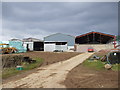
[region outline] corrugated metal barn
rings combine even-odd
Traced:
[[[75,37],[73,36],[60,33],[55,33],[57,34],[53,34],[46,37],[44,37],[44,51],[48,51],[61,50],[66,51],[72,48],[74,48],[75,41]]]
[[[113,40],[115,36],[113,35],[103,33],[97,32],[90,32],[85,34],[84,34],[76,37],[75,42],[77,44],[105,44],[112,40],[112,38]]]
[[[113,35],[103,33],[97,32],[91,32],[84,34],[80,35],[75,38],[75,44],[76,42],[75,47],[75,51],[80,52],[87,52],[89,47],[91,47],[95,50],[93,51],[98,51],[104,49],[113,49],[114,47],[114,45],[113,44],[109,44],[110,41],[114,39],[115,36]]]

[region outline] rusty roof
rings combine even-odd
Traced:
[[[99,34],[111,37],[113,37],[114,39],[115,35],[105,34],[106,33],[96,32],[93,31],[91,32],[77,36],[75,37],[78,38],[79,38],[93,33]]]

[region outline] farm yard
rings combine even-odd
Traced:
[[[102,1],[94,2],[79,2],[79,0],[70,0],[54,2],[55,1],[44,1],[34,0],[28,0],[25,3],[21,1],[17,2],[14,0],[6,1],[2,0],[0,3],[1,9],[1,19],[0,17],[1,25],[1,31],[2,29],[0,44],[0,49],[1,67],[1,71],[0,75],[2,80],[0,86],[3,90],[6,89],[24,89],[28,88],[32,89],[47,88],[55,89],[59,88],[68,89],[91,89],[95,88],[96,89],[100,88],[104,89],[105,88],[109,89],[118,90],[120,83],[119,77],[120,69],[120,33],[118,30],[118,17],[120,13],[118,13],[120,4],[114,0],[114,2],[100,2]]]
[[[10,78],[15,78],[13,77],[17,75],[21,77],[25,75],[22,73],[25,73],[24,71],[28,71],[26,73],[27,73],[35,71],[31,69],[36,69],[34,68],[39,67],[51,64],[58,62],[63,61],[75,56],[80,54],[81,53],[73,52],[61,52],[63,53],[57,52],[59,53],[55,52],[41,52],[37,51],[35,52],[30,52],[15,54],[6,54],[2,55],[2,56],[7,58],[13,56],[18,56],[17,58],[19,57],[20,58],[19,56],[29,57],[36,60],[38,62],[36,63],[23,65],[26,66],[22,68],[24,69],[21,71],[16,70],[16,66],[15,68],[13,64],[15,63],[12,64],[11,68],[3,69],[3,81],[10,80],[12,79]],[[19,74],[21,75],[18,75]]]
[[[64,82],[67,73],[73,68],[81,63],[88,57],[92,55],[94,53],[82,53],[80,54],[79,54],[76,56],[68,59],[61,62],[56,63],[40,67],[36,68],[35,70],[31,71],[26,75],[23,74],[25,74],[24,72],[21,76],[21,74],[17,77],[16,75],[16,78],[14,77],[10,79],[5,79],[7,80],[3,81],[3,88],[49,88],[53,87],[58,88],[66,87],[60,83],[62,83],[63,80]]]
[[[94,53],[85,53],[67,52],[37,52],[39,51],[34,52],[30,52],[18,54],[11,54],[14,55],[22,55],[27,56],[31,58],[41,58],[43,61],[41,65],[35,68],[25,71],[27,72],[18,73],[15,75],[3,79],[3,87],[25,88],[34,88],[32,87],[41,88],[49,88],[53,87],[57,88],[61,87],[65,88],[118,88],[118,71],[114,70],[115,67],[114,66],[111,70],[107,70],[103,67],[105,62],[98,61],[100,60],[89,62],[90,57],[94,55],[101,57],[108,53],[109,51],[105,50],[101,50],[101,51]],[[55,83],[50,83],[50,82],[54,82]],[[35,84],[33,83],[38,82]],[[37,79],[39,78],[40,80]],[[31,82],[29,82],[30,80]],[[32,81],[31,80],[32,78]],[[14,84],[15,83],[17,84]]]
[[[120,64],[118,63],[120,63],[117,57],[120,56],[119,49],[116,48],[115,44],[110,44],[114,41],[109,41],[114,39],[113,35],[106,34],[98,32],[90,32],[85,34],[76,37],[69,35],[58,33],[50,35],[44,38],[44,41],[34,38],[27,38],[22,40],[24,41],[14,41],[2,42],[1,46],[2,60],[2,68],[3,66],[2,74],[2,78],[3,88],[117,88],[118,86],[118,75]],[[12,46],[13,44],[14,48],[10,46]],[[105,38],[107,39],[102,39]]]
[[[119,74],[120,70],[120,64],[113,65],[112,68],[113,69],[108,70],[104,68],[105,62],[102,62],[99,60],[90,61],[90,56],[88,59],[84,61],[84,62],[73,69],[68,73],[65,82],[64,80],[64,84],[65,84],[67,88],[117,88],[119,87],[119,83],[120,83],[118,79]],[[108,50],[109,51],[105,50],[101,50],[101,51],[95,53],[95,55],[99,56],[100,57],[104,56],[105,55],[110,51]]]

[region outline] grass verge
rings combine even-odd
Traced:
[[[104,70],[104,66],[103,62],[102,62],[98,60],[90,61],[89,59],[83,62],[84,67],[85,66],[93,69],[100,70]]]
[[[23,69],[24,70],[18,70],[14,67],[10,68],[5,68],[2,72],[2,78],[4,79],[9,77],[12,76],[16,75],[25,71],[27,71],[38,67],[43,63],[43,59],[37,58],[33,59],[37,61],[36,62],[31,64],[26,63],[22,63]]]
[[[90,59],[88,59],[84,61],[83,64],[83,65],[92,69],[99,70],[105,70],[104,65],[108,62],[102,62],[99,60],[90,61]],[[120,71],[120,64],[113,64],[111,70],[116,71]]]
[[[115,64],[112,66],[112,70],[115,71],[120,71],[120,64]]]

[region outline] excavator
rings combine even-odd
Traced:
[[[8,46],[10,45],[8,44],[0,44],[0,54],[7,54],[16,53],[18,50],[16,48]]]

